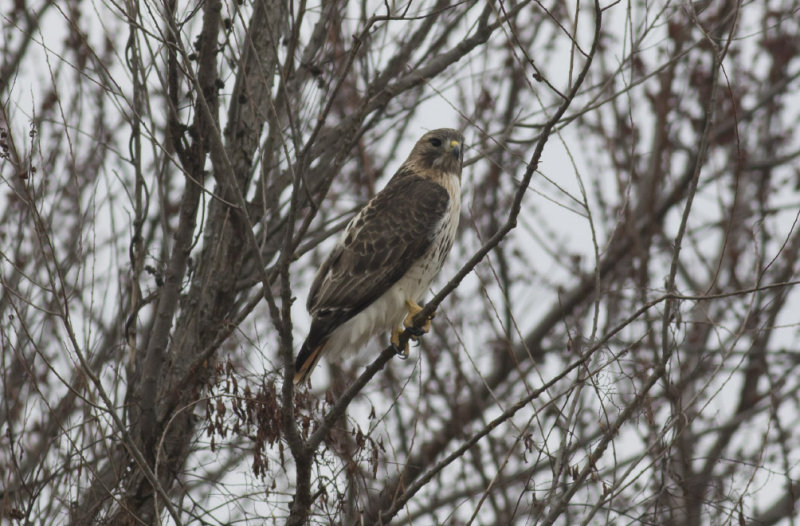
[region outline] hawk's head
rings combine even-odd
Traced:
[[[432,169],[460,175],[463,158],[463,136],[458,130],[444,128],[434,130],[427,133],[417,142],[410,155],[408,160],[423,169]]]

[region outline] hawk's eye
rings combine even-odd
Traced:
[[[438,138],[431,138],[432,139],[429,139],[430,144],[431,144],[435,147],[440,147],[442,143],[440,139]]]

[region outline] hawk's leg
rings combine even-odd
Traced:
[[[426,320],[424,325],[420,328],[413,326],[413,320],[414,316],[424,309],[415,302],[407,299],[405,303],[408,309],[408,314],[403,323],[406,328],[412,336],[412,339],[416,341],[418,337],[430,331],[432,317],[435,317],[435,313],[431,314]]]
[[[421,336],[429,331],[431,326],[431,320],[435,314],[430,315],[426,320],[424,325],[420,328],[413,326],[413,320],[414,316],[424,309],[415,302],[407,299],[405,303],[408,310],[408,314],[404,320],[403,325],[410,334],[410,339],[416,341]],[[398,355],[404,359],[409,356],[409,344],[407,341],[401,349],[400,342],[400,336],[403,332],[403,328],[396,328],[392,330],[391,343]]]
[[[402,332],[402,329],[396,328],[392,331],[391,339],[391,343],[397,355],[401,357],[403,360],[407,359],[410,353],[409,350],[409,345],[408,340],[401,350],[399,337]]]

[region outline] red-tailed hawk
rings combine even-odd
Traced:
[[[297,355],[294,380],[296,384],[306,380],[323,354],[331,358],[348,351],[355,352],[377,333],[391,330],[391,342],[403,355],[408,355],[408,345],[399,350],[399,335],[421,309],[418,304],[441,268],[454,240],[460,213],[460,183],[463,155],[463,135],[454,129],[438,129],[425,134],[416,144],[409,156],[383,190],[374,196],[349,222],[342,236],[320,268],[310,289],[307,308],[312,317],[310,332]],[[429,321],[420,333],[428,331]]]

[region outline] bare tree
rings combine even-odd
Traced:
[[[0,518],[9,524],[264,524],[794,524],[800,472],[800,411],[798,262],[800,258],[800,98],[800,4],[789,0],[697,2],[532,1],[320,2],[270,0],[149,3],[31,0],[1,3],[0,76],[0,329],[2,397],[0,404]],[[457,244],[419,319],[437,310],[433,331],[401,362],[385,340],[315,372],[310,386],[293,387],[293,355],[310,321],[302,305],[315,268],[348,217],[385,182],[422,132],[444,126],[461,128],[467,138],[464,207]]]

